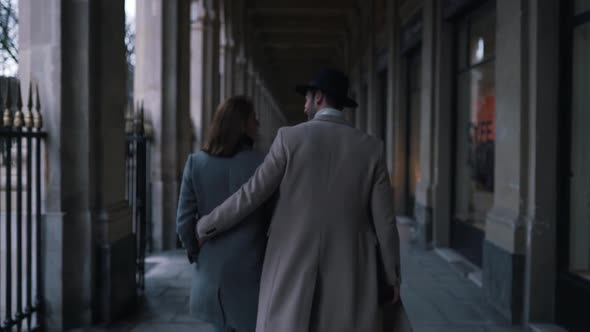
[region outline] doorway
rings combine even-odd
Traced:
[[[562,64],[562,99],[565,104],[562,108],[567,111],[561,113],[560,137],[562,150],[559,178],[561,184],[559,218],[565,221],[558,224],[558,252],[557,301],[557,321],[572,332],[590,331],[590,317],[587,312],[590,307],[590,144],[590,134],[587,128],[590,121],[590,96],[587,89],[590,84],[590,14],[590,2],[578,0],[564,1],[562,38],[564,42]]]

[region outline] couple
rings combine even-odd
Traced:
[[[251,102],[243,97],[231,97],[216,111],[207,142],[202,151],[190,156],[185,167],[178,209],[177,232],[187,251],[190,261],[196,263],[191,294],[191,312],[200,319],[216,325],[220,331],[295,332],[319,331],[324,332],[410,331],[399,299],[401,278],[400,273],[399,240],[393,205],[393,199],[381,141],[353,128],[343,117],[342,108],[358,106],[347,95],[349,80],[343,73],[325,68],[309,84],[297,86],[296,90],[306,97],[305,111],[310,121],[293,127],[280,128],[265,160],[251,149],[258,125]]]

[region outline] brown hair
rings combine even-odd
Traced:
[[[249,98],[244,96],[235,96],[229,98],[219,106],[214,115],[208,134],[207,140],[202,150],[210,155],[222,157],[230,157],[236,154],[242,148],[245,134],[244,130],[250,117],[254,112],[253,104]]]

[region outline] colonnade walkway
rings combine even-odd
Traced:
[[[418,248],[412,244],[410,227],[406,224],[400,226],[400,236],[402,240],[402,263],[403,275],[402,298],[415,332],[518,332],[523,330],[509,324],[487,304],[481,289],[467,277],[466,268],[460,264],[451,264],[434,251],[426,251]],[[188,314],[188,305],[192,268],[188,263],[184,251],[172,251],[153,255],[147,258],[146,291],[140,307],[133,316],[106,328],[95,328],[90,331],[144,331],[148,332],[165,331],[188,331],[211,332],[211,328],[198,323]]]

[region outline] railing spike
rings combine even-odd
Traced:
[[[33,123],[34,127],[38,130],[41,130],[43,126],[43,119],[41,113],[41,107],[39,89],[39,84],[37,83],[35,84],[36,90],[36,110],[33,115]]]
[[[7,82],[6,95],[6,103],[5,107],[6,109],[10,109],[12,106],[12,102],[11,87],[11,83],[10,79],[7,79],[6,82]]]
[[[11,87],[10,80],[7,80],[7,90],[6,105],[5,110],[3,114],[3,125],[6,127],[11,127],[12,125],[12,114],[11,109],[13,105],[12,104]]]
[[[27,106],[30,112],[33,108],[33,99],[32,97],[33,93],[32,82],[32,78],[29,82],[29,88],[28,101]]]
[[[18,81],[17,84],[17,109],[22,111],[23,104],[22,100],[21,85],[20,81]]]
[[[134,132],[137,134],[141,134],[143,131],[143,102],[139,103],[138,104],[138,109],[136,113],[134,115]]]
[[[36,83],[36,108],[39,113],[41,110],[41,106],[39,90],[39,85],[40,84]]]
[[[32,78],[29,82],[28,99],[27,106],[27,110],[24,114],[24,121],[25,127],[30,130],[33,126],[33,120],[32,116],[33,108],[33,96],[32,98],[33,93],[32,82]]]
[[[126,134],[131,134],[133,131],[133,118],[132,103],[129,103],[126,108],[125,117],[125,130]]]
[[[15,128],[20,129],[23,125],[23,120],[22,105],[23,107],[22,98],[20,84],[20,82],[17,82],[17,96],[16,111],[14,117],[14,123],[13,123]]]
[[[5,103],[4,93],[2,87],[2,82],[5,80],[0,80],[0,110],[4,108],[4,101]]]

